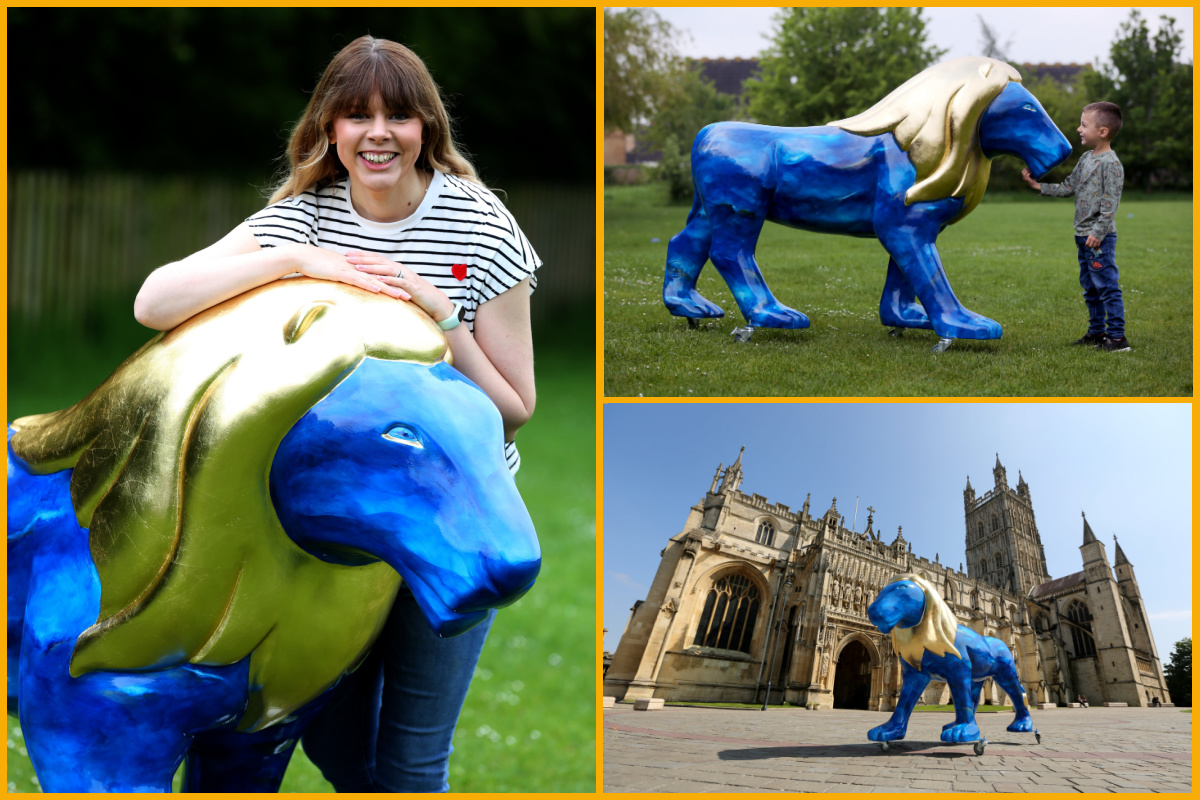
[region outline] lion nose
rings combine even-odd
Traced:
[[[460,597],[454,608],[457,613],[467,613],[506,606],[520,599],[532,586],[540,570],[541,558],[537,542],[534,538],[529,548],[525,548],[526,552],[519,554],[508,551],[503,560],[494,560],[486,565],[488,579],[480,582],[470,591]]]

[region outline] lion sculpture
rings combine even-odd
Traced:
[[[697,278],[709,258],[724,279],[749,327],[807,328],[809,317],[778,302],[767,286],[755,258],[756,244],[765,220],[806,230],[878,239],[890,256],[879,312],[882,323],[895,329],[930,328],[948,344],[954,338],[997,339],[1002,326],[965,308],[952,292],[935,245],[940,231],[975,209],[986,189],[992,159],[1005,154],[1022,159],[1034,175],[1043,175],[1070,156],[1071,146],[1037,101],[1020,83],[1019,73],[1005,62],[969,56],[944,62],[917,74],[864,113],[820,127],[783,128],[736,122],[715,123],[699,131],[690,154],[695,197],[685,228],[669,241],[663,300],[671,314],[692,319],[724,316],[723,310],[696,292]]]
[[[885,743],[905,738],[909,717],[932,678],[945,681],[950,688],[955,708],[955,720],[942,728],[941,741],[954,743],[978,741],[982,738],[974,717],[983,682],[992,677],[1013,702],[1017,714],[1007,730],[1013,732],[1031,732],[1033,727],[1012,654],[1006,645],[998,639],[981,635],[956,622],[954,614],[926,577],[903,573],[882,589],[868,609],[868,618],[882,633],[890,633],[893,648],[901,660],[902,687],[896,708],[888,722],[868,731],[869,740]]]
[[[540,567],[540,552],[533,525],[504,462],[502,418],[485,394],[453,368],[443,332],[414,306],[333,282],[289,278],[226,301],[147,343],[86,399],[63,411],[18,419],[9,426],[8,475],[9,706],[17,707],[33,764],[45,791],[170,791],[173,773],[186,756],[188,791],[276,791],[297,738],[336,682],[363,659],[382,626],[403,579],[435,632],[459,634],[529,589]]]

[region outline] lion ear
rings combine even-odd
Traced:
[[[923,570],[918,573],[919,577],[927,581],[931,580],[930,579],[927,573]]]
[[[329,301],[314,301],[299,308],[286,323],[283,330],[283,336],[285,344],[292,344],[302,337],[315,321],[322,317],[333,303]]]
[[[980,65],[979,70],[980,77],[987,78],[994,65],[989,61]]]

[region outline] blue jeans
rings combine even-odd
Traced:
[[[1116,233],[1110,233],[1102,240],[1100,248],[1086,247],[1086,237],[1075,236],[1080,266],[1080,282],[1089,314],[1088,335],[1105,334],[1114,339],[1124,338],[1124,311],[1122,294],[1119,284],[1119,272],[1115,260]]]
[[[402,587],[382,632],[369,657],[357,671],[346,678],[302,737],[304,751],[338,792],[448,792],[449,759],[455,727],[481,650],[496,613],[493,609],[485,621],[460,636],[442,639],[431,631],[409,591]]]

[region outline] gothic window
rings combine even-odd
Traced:
[[[740,651],[748,654],[759,607],[759,591],[746,576],[734,574],[718,579],[708,593],[694,640],[693,645]]]
[[[764,520],[758,524],[755,542],[772,546],[775,532],[775,528],[772,522],[768,520]]]
[[[1091,656],[1097,655],[1091,627],[1092,616],[1086,604],[1076,599],[1068,608],[1067,615],[1071,632],[1073,647],[1076,657]]]
[[[981,538],[985,535],[985,528],[984,524],[981,520],[977,527],[978,536]]]
[[[991,518],[991,530],[994,531],[998,530],[999,526],[997,517],[994,513]]]

